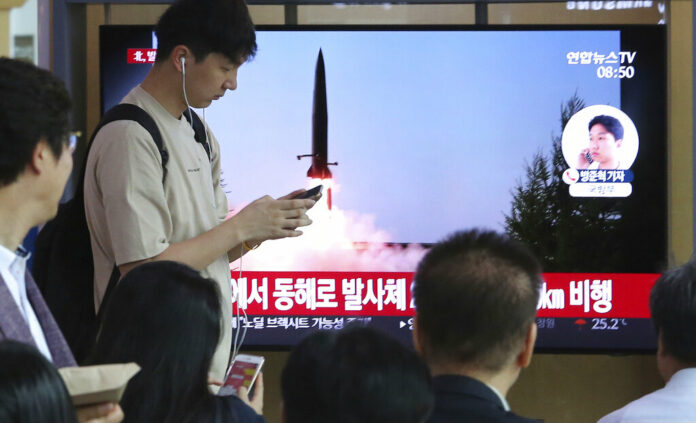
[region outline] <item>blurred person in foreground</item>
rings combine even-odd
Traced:
[[[666,383],[665,387],[642,397],[600,419],[598,423],[619,423],[634,422],[638,423],[659,422],[696,422],[696,262],[693,258],[689,262],[678,268],[665,272],[653,286],[650,297],[650,307],[652,319],[658,335],[657,366],[659,373]]]
[[[69,395],[64,383],[55,367],[35,348],[29,345],[13,341],[0,341],[0,422],[7,423],[38,423],[42,422],[61,423],[77,423],[77,418]]]
[[[262,416],[263,382],[261,375],[257,379],[254,398],[250,402],[243,387],[239,398],[235,396],[220,397],[210,392],[208,385],[208,374],[215,351],[221,337],[222,315],[219,289],[213,280],[201,276],[199,272],[183,264],[169,261],[156,261],[133,268],[117,285],[106,307],[93,354],[89,361],[93,364],[136,362],[141,368],[140,372],[129,381],[120,403],[126,415],[124,422],[200,422],[265,423]]]
[[[509,422],[530,423],[535,421],[512,414],[506,399],[507,393],[517,379],[521,370],[530,364],[537,333],[535,318],[541,280],[541,269],[537,260],[525,246],[503,235],[490,231],[471,230],[454,234],[434,246],[420,262],[415,275],[414,297],[416,308],[413,333],[415,347],[428,364],[433,377],[436,404],[428,423],[473,422]]]
[[[281,384],[283,401],[283,423],[424,423],[432,408],[432,388],[427,368],[414,353],[385,334],[367,327],[351,327],[338,331],[319,331],[305,338],[291,353],[282,374]]]

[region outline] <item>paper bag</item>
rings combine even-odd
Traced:
[[[135,363],[115,364],[61,368],[59,372],[66,386],[75,406],[97,404],[107,402],[118,403],[129,380],[140,371],[140,367]]]

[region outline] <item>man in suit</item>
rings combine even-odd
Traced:
[[[664,273],[652,288],[650,299],[651,316],[658,334],[657,366],[660,374],[666,383],[665,387],[642,397],[600,419],[598,423],[618,423],[627,422],[644,423],[661,422],[684,423],[696,421],[696,330],[696,261],[693,259],[682,266]]]
[[[487,231],[472,230],[467,232],[458,232],[433,247],[419,264],[415,277],[414,297],[416,308],[413,333],[415,347],[431,369],[435,394],[435,408],[427,423],[482,422],[534,422],[511,412],[505,397],[509,389],[516,381],[521,370],[530,364],[537,331],[535,320],[541,277],[541,270],[538,261],[526,247],[503,235]]]
[[[72,104],[63,83],[48,72],[28,63],[0,57],[0,340],[10,339],[34,346],[57,367],[76,366],[75,360],[60,331],[25,265],[30,254],[20,245],[30,228],[45,222],[55,216],[60,198],[72,168],[72,158],[68,138],[68,113]],[[124,417],[117,404],[103,404],[78,410],[80,421],[116,423]]]

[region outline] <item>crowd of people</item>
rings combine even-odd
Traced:
[[[236,87],[237,69],[256,53],[255,33],[247,8],[242,0],[178,0],[164,13],[156,28],[159,45],[156,63],[143,82],[123,99],[150,114],[162,134],[167,161],[147,130],[134,121],[119,120],[100,127],[88,156],[84,181],[85,211],[94,259],[94,301],[100,317],[98,334],[84,365],[135,362],[142,368],[128,383],[120,402],[75,407],[57,369],[78,364],[26,266],[29,253],[20,245],[28,230],[53,218],[72,168],[72,153],[68,140],[71,100],[62,82],[47,71],[17,60],[0,58],[0,422],[263,422],[263,377],[259,378],[254,395],[217,396],[213,385],[225,377],[232,349],[231,302],[229,263],[267,240],[299,236],[301,227],[312,224],[306,213],[318,199],[293,199],[299,190],[279,199],[263,196],[229,219],[225,194],[220,185],[220,145],[206,126],[206,143],[195,142],[191,107],[202,108]],[[500,233],[476,229],[457,232],[431,247],[415,271],[413,350],[371,327],[354,326],[338,331],[319,331],[303,339],[290,355],[282,374],[283,419],[287,423],[353,422],[374,423],[535,422],[512,412],[505,396],[531,362],[537,333],[535,319],[541,283],[541,265],[526,246]],[[649,304],[658,336],[657,364],[666,386],[602,418],[600,422],[696,422],[696,260],[663,274],[653,287]]]

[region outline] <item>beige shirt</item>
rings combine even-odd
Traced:
[[[121,102],[139,105],[154,119],[161,133],[164,147],[169,153],[166,180],[162,182],[163,174],[161,156],[152,138],[144,128],[134,121],[115,121],[104,126],[95,138],[88,160],[84,186],[86,215],[91,238],[95,270],[95,306],[97,310],[103,299],[114,264],[118,265],[150,258],[162,253],[170,244],[188,240],[219,225],[228,214],[228,202],[220,184],[220,151],[218,142],[206,126],[211,150],[210,161],[203,146],[195,141],[193,128],[184,117],[176,119],[145,90],[137,85]],[[214,357],[211,372],[214,377],[223,381],[229,359],[232,339],[231,317],[231,283],[228,256],[223,254],[200,273],[217,281],[222,295],[222,338]]]

